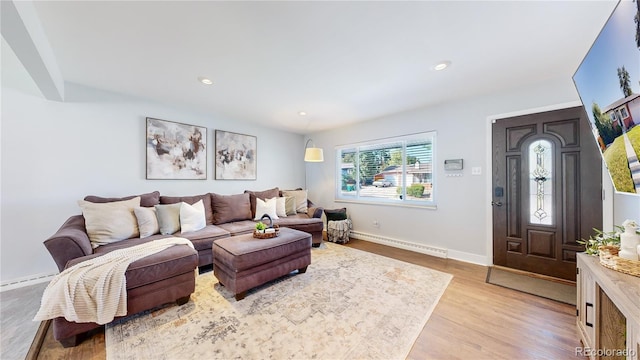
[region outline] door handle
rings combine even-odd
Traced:
[[[585,310],[585,325],[589,327],[593,327],[593,323],[588,322],[588,317],[589,319],[588,313],[589,313],[588,309],[591,308],[593,309],[593,304],[588,302],[585,302],[586,307]]]
[[[491,204],[493,206],[497,206],[499,207],[503,205],[503,203],[499,201],[495,202],[497,201],[492,201]]]

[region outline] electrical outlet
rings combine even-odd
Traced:
[[[482,171],[481,167],[472,167],[472,175],[481,175]]]
[[[380,225],[377,219],[375,221],[374,219],[372,223],[374,227],[379,227]]]

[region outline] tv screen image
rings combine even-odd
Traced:
[[[587,114],[590,120],[590,124],[616,191],[640,196],[640,22],[640,0],[637,1],[620,1],[607,21],[574,75],[573,80]]]

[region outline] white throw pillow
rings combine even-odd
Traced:
[[[139,236],[139,232],[137,220],[134,214],[134,209],[140,206],[140,196],[129,200],[104,203],[94,203],[80,199],[77,204],[82,208],[82,213],[85,219],[85,226],[93,248],[103,245]]]
[[[181,202],[180,213],[180,217],[181,233],[191,232],[203,229],[206,225],[206,220],[204,204],[202,199],[195,203],[196,204],[191,205],[185,202]]]
[[[164,235],[171,235],[175,233],[180,230],[180,213],[181,203],[175,203],[171,204],[166,204],[154,205],[157,212],[157,216],[160,229],[160,233]]]
[[[284,197],[277,197],[276,200],[276,213],[278,217],[287,217],[286,206],[286,198]]]
[[[276,211],[277,198],[272,198],[265,201],[259,198],[256,198],[256,209],[255,216],[254,220],[260,220],[263,215],[265,214],[269,215],[272,219],[277,219],[279,218]]]
[[[160,230],[156,213],[156,209],[152,207],[138,207],[133,209],[137,220],[140,234],[140,238],[145,238],[155,234],[158,234]]]
[[[290,196],[295,197],[296,201],[296,209],[297,213],[307,213],[308,210],[307,205],[307,190],[284,190],[286,191],[282,191],[283,196]]]

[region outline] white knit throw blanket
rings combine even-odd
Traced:
[[[116,250],[74,265],[55,276],[44,291],[39,312],[34,316],[34,321],[41,321],[58,317],[64,317],[67,321],[80,322],[92,322],[102,325],[110,322],[117,316],[124,316],[127,312],[126,278],[125,273],[129,265],[137,260],[161,251],[175,245],[187,245],[193,248],[193,244],[188,239],[173,237],[149,242],[123,249]]]

